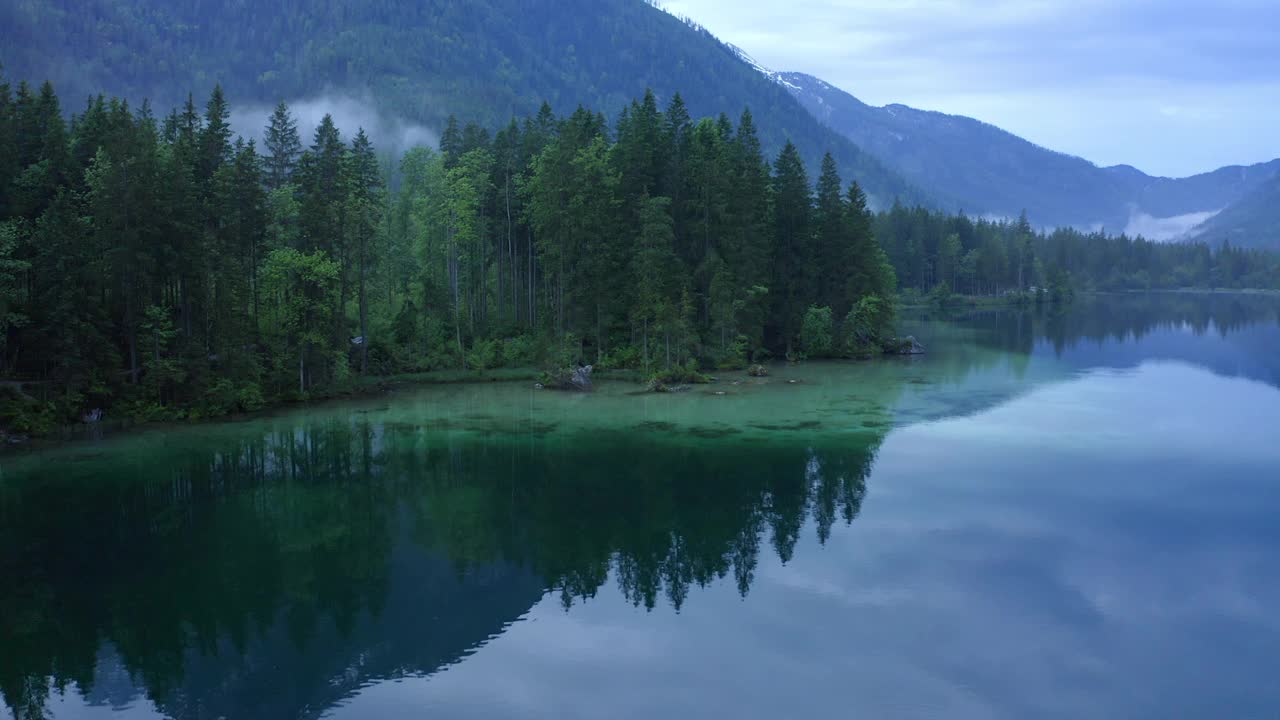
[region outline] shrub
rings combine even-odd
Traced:
[[[483,371],[501,366],[502,349],[499,341],[492,339],[474,341],[471,349],[467,356],[467,364],[469,368]]]
[[[748,357],[749,341],[747,337],[741,334],[736,337],[723,354],[716,358],[715,367],[724,370],[736,370],[745,368],[748,364]]]
[[[639,367],[642,361],[640,349],[629,345],[625,345],[605,354],[597,365],[599,369],[633,369]]]
[[[9,386],[0,387],[0,430],[10,433],[32,435],[44,435],[53,431],[58,426],[58,414],[54,405],[50,403],[41,402],[22,393],[16,388]]]
[[[693,384],[706,384],[712,382],[711,378],[700,371],[696,360],[692,359],[683,364],[675,364],[669,368],[659,371],[652,376],[649,382],[650,389],[664,391],[671,386]]]
[[[560,339],[551,339],[549,344],[542,349],[543,366],[556,369],[561,368],[576,367],[582,355],[582,348],[580,339],[573,333],[567,333]]]
[[[502,364],[506,367],[519,367],[531,365],[535,362],[536,352],[533,340],[526,334],[505,339],[502,344]]]
[[[876,352],[893,335],[894,309],[892,304],[876,295],[868,295],[860,299],[847,314],[843,324],[842,337],[845,353],[852,357],[865,357]]]
[[[250,412],[261,408],[264,404],[261,388],[254,382],[238,383],[228,378],[217,378],[203,393],[197,406],[191,414],[196,417],[217,417],[239,412]]]
[[[446,369],[459,367],[461,363],[455,337],[444,321],[437,317],[429,316],[423,323],[423,350],[421,358],[418,364],[428,370]]]
[[[805,356],[813,358],[831,357],[833,353],[832,326],[832,310],[828,307],[810,306],[803,317],[801,328],[801,349]]]
[[[180,420],[187,416],[184,411],[157,403],[151,400],[139,399],[123,403],[116,407],[115,411],[119,416],[137,423],[160,422],[166,422]]]
[[[952,305],[954,298],[949,284],[944,281],[936,285],[929,293],[927,299],[930,305],[935,307],[944,309]]]

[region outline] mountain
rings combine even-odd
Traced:
[[[971,118],[922,110],[896,104],[876,108],[813,76],[794,72],[760,71],[785,88],[821,122],[844,135],[946,206],[982,215],[1015,216],[1025,209],[1036,224],[1124,231],[1162,240],[1173,239],[1240,199],[1280,172],[1280,160],[1244,167],[1229,167],[1183,179],[1152,177],[1130,166],[1099,167],[1081,158],[1046,149],[992,125]]]
[[[193,92],[198,102],[219,82],[233,104],[353,97],[385,114],[439,131],[450,114],[494,128],[516,115],[534,114],[544,99],[561,115],[581,104],[611,117],[650,87],[664,103],[680,92],[694,118],[726,113],[735,121],[743,108],[751,108],[766,151],[774,153],[790,138],[800,149],[811,174],[816,176],[822,152],[832,151],[846,179],[856,177],[880,206],[899,196],[918,202],[927,198],[852,142],[818,122],[785,89],[754,70],[707,31],[640,0],[284,0],[31,0],[0,3],[0,26],[7,28],[0,60],[11,79],[52,80],[63,98],[105,93],[138,100],[149,98],[164,111]]]
[[[1214,244],[1227,241],[1236,246],[1280,250],[1280,175],[1257,187],[1244,197],[1198,227],[1192,233],[1194,237]]]

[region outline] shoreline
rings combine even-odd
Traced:
[[[1221,296],[1240,295],[1260,297],[1280,297],[1280,289],[1260,288],[1218,288],[1185,287],[1181,288],[1166,288],[1076,291],[1073,298],[1118,297],[1144,295],[1188,295]],[[1051,304],[1047,300],[1038,303],[1034,297],[1029,295],[1007,295],[1001,296],[952,294],[950,302],[941,309],[996,307],[1014,307],[1021,306],[1034,307],[1038,305]],[[897,306],[899,310],[937,310],[939,306],[926,300],[923,296],[917,302],[906,302],[899,296]],[[1069,306],[1070,302],[1062,304]]]
[[[341,386],[317,392],[304,399],[283,400],[271,403],[257,410],[191,419],[144,421],[108,418],[98,423],[63,425],[47,435],[35,436],[11,435],[0,431],[0,458],[47,450],[74,443],[99,440],[109,436],[166,428],[189,428],[214,423],[242,422],[333,403],[375,397],[403,389],[448,385],[478,385],[496,383],[537,383],[542,371],[537,366],[480,370],[449,369],[381,376],[353,377]],[[1077,293],[1076,298],[1119,298],[1146,295],[1224,296],[1246,296],[1258,298],[1280,298],[1280,290],[1258,289],[1242,289],[1179,288],[1151,290],[1094,291]],[[1030,309],[1044,306],[1024,298],[1004,296],[956,296],[965,298],[942,309],[958,311],[988,309],[999,310],[1023,307]],[[632,369],[595,370],[594,379],[642,384],[646,378],[641,371]],[[898,310],[915,311],[941,309],[930,303],[910,304],[901,303]],[[735,371],[710,371],[712,375]],[[850,362],[868,362],[864,359]]]
[[[0,431],[0,458],[52,449],[79,442],[99,440],[105,437],[165,428],[190,428],[208,424],[243,422],[304,409],[322,407],[331,403],[372,398],[402,389],[454,385],[479,385],[501,383],[536,383],[543,371],[532,367],[480,370],[449,369],[380,376],[358,377],[339,387],[321,391],[306,398],[274,402],[257,410],[190,419],[145,421],[109,418],[94,424],[81,423],[61,426],[47,435],[35,436],[10,435]],[[640,370],[612,369],[596,371],[594,377],[603,381],[641,382]]]

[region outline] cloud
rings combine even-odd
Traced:
[[[1038,143],[1106,165],[1128,163],[1157,174],[1188,175],[1229,164],[1248,164],[1280,156],[1280,144],[1273,131],[1280,105],[1280,5],[1271,0],[1228,0],[1211,4],[1188,0],[898,0],[799,0],[785,4],[731,0],[677,0],[667,4],[671,11],[689,16],[774,69],[804,71],[825,79],[872,104],[900,103],[973,116],[1011,130]]]
[[[379,153],[389,152],[396,156],[415,146],[438,146],[439,134],[424,126],[396,117],[380,113],[371,97],[332,93],[319,96],[286,101],[297,122],[304,146],[310,145],[312,135],[325,114],[330,114],[347,142],[359,131],[363,128]],[[274,105],[248,105],[233,108],[231,122],[234,131],[247,139],[252,138],[261,143]]]
[[[1149,240],[1161,242],[1177,240],[1187,236],[1190,231],[1221,211],[1213,211],[1192,213],[1169,217],[1157,217],[1137,211],[1133,212],[1124,231],[1126,235],[1143,237]]]

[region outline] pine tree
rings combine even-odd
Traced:
[[[280,101],[270,117],[264,140],[266,173],[264,181],[268,192],[275,192],[292,181],[296,166],[302,151],[302,145],[296,122],[285,102]]]
[[[788,141],[775,162],[771,198],[774,237],[772,261],[773,275],[770,296],[773,302],[772,328],[775,335],[774,344],[791,354],[799,329],[802,315],[815,296],[816,263],[812,251],[812,198],[809,184],[803,163],[795,146]]]
[[[814,238],[817,267],[817,283],[815,304],[832,309],[836,317],[844,317],[854,300],[847,294],[847,277],[856,270],[853,239],[849,232],[846,203],[834,158],[829,153],[824,156],[816,190],[816,204],[814,216]]]
[[[461,128],[457,116],[449,115],[445,131],[441,134],[440,150],[444,157],[447,169],[452,169],[457,163],[465,151]]]
[[[368,369],[368,350],[369,344],[367,283],[374,256],[375,235],[380,224],[383,204],[381,180],[373,147],[362,127],[353,141],[346,165],[347,207],[346,213],[350,242],[357,254],[357,294],[360,338],[360,371],[363,375]]]
[[[200,154],[197,167],[199,179],[207,181],[230,159],[232,147],[231,139],[232,133],[229,122],[230,118],[230,110],[220,85],[216,85],[207,104],[204,119],[204,126],[200,134]]]
[[[850,270],[848,274],[846,295],[853,303],[867,296],[877,296],[888,301],[895,296],[897,282],[892,264],[876,238],[872,215],[867,205],[866,195],[855,180],[850,186],[847,195],[846,220],[849,228],[847,232],[854,250]]]
[[[302,242],[307,250],[320,249],[330,253],[330,259],[337,259],[342,225],[339,211],[345,191],[342,181],[343,160],[345,151],[339,131],[330,115],[326,114],[314,133],[312,145],[303,155],[299,165],[299,193],[300,197]]]
[[[737,323],[738,330],[746,335],[753,353],[764,346],[764,328],[768,315],[768,287],[772,283],[769,202],[770,177],[750,111],[744,110],[731,145],[730,170],[734,189],[729,198],[730,227],[726,229],[724,241],[724,258],[741,294]]]
[[[670,199],[665,197],[642,198],[639,217],[640,232],[636,251],[632,258],[630,272],[635,281],[635,287],[630,314],[633,325],[639,325],[642,355],[646,371],[651,363],[651,332],[668,333],[675,323],[677,311],[676,289],[680,279],[680,266],[674,250],[674,234],[670,212]]]

